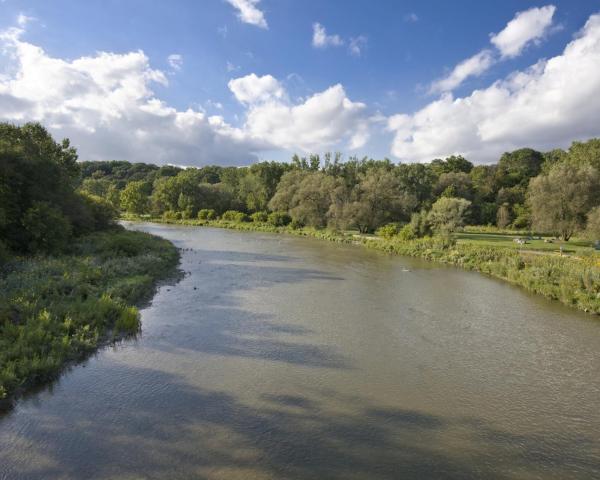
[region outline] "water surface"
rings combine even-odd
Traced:
[[[184,249],[181,268],[188,273],[179,284],[162,286],[151,304],[142,311],[143,330],[140,337],[103,350],[84,364],[73,368],[51,387],[25,399],[0,420],[0,480],[9,479],[443,479],[600,479],[600,320],[475,273],[318,240],[202,228],[131,223],[130,227],[161,235]]]

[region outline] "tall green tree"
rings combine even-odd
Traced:
[[[531,209],[533,227],[538,231],[551,232],[561,237],[566,241],[578,230],[583,230],[586,222],[586,216],[592,208],[600,203],[600,174],[596,169],[588,165],[580,166],[571,165],[567,163],[559,163],[552,168],[549,173],[540,175],[532,180],[529,187],[528,198]]]

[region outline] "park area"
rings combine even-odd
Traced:
[[[560,240],[553,236],[545,235],[541,235],[529,232],[511,232],[507,231],[495,232],[485,232],[476,227],[466,227],[464,231],[453,234],[458,244],[470,244],[484,246],[502,247],[520,250],[527,250],[541,252],[549,254],[577,256],[590,255],[595,254],[600,261],[600,250],[596,243],[592,241],[575,237],[567,241]]]

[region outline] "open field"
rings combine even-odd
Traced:
[[[587,255],[595,253],[600,255],[599,251],[594,250],[593,243],[583,239],[573,238],[566,242],[554,239],[548,236],[541,237],[535,234],[531,236],[537,239],[529,239],[524,235],[501,233],[481,233],[462,232],[454,234],[458,244],[471,244],[475,245],[501,247],[519,250],[529,250],[560,254],[561,247],[564,254],[575,255]],[[518,244],[514,240],[518,238],[525,239],[526,244]],[[543,240],[551,240],[553,243],[548,243]]]

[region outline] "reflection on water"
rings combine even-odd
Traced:
[[[555,479],[600,477],[600,321],[480,275],[351,247],[305,239],[207,229],[150,225],[131,225],[169,238],[183,248],[182,269],[189,273],[179,284],[162,287],[151,305],[143,311],[143,331],[141,337],[104,350],[83,365],[73,368],[50,388],[23,401],[0,421],[0,479],[189,479],[451,479]]]

